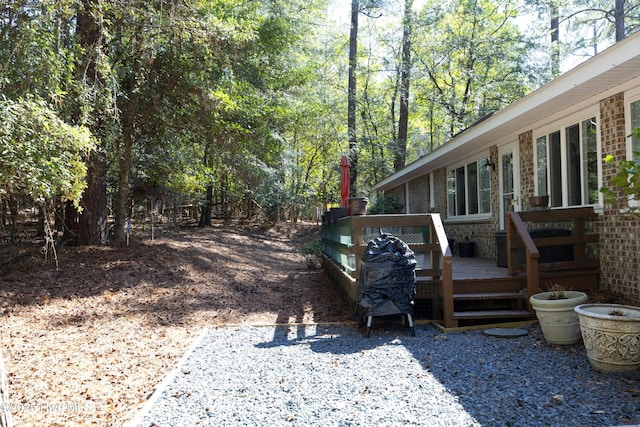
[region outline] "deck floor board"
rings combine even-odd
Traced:
[[[452,261],[453,280],[476,279],[499,278],[509,277],[508,270],[506,267],[498,267],[496,259],[487,259],[476,257],[460,257],[454,254]],[[418,263],[418,268],[420,268],[420,263]],[[428,264],[425,268],[429,268]]]

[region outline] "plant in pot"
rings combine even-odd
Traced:
[[[364,197],[352,197],[348,199],[349,205],[349,210],[351,215],[366,215],[367,209],[368,198]]]
[[[616,372],[637,370],[640,366],[640,307],[617,304],[610,304],[600,303],[578,305],[575,309],[578,316],[583,340],[591,366],[595,369],[602,372]]]
[[[577,343],[581,338],[581,332],[577,314],[574,309],[578,305],[586,303],[588,298],[584,292],[564,290],[559,284],[555,283],[548,286],[549,290],[545,292],[541,292],[531,296],[529,300],[532,307],[535,311],[546,341],[552,344],[567,345]]]
[[[601,304],[585,304],[577,306],[575,310],[578,315],[583,340],[591,366],[598,371],[607,372],[632,371],[640,368],[640,307],[618,304],[603,303]],[[627,208],[623,211],[635,220],[640,220],[640,152],[635,152],[632,160],[622,159],[617,164],[617,173],[610,180],[612,188],[604,187],[600,189],[604,196],[605,202],[617,206],[626,201]],[[607,155],[603,160],[605,164],[614,164],[614,159],[612,155]],[[640,139],[640,128],[635,128],[634,133],[636,138]]]
[[[537,196],[531,196],[529,199],[530,207],[533,209],[544,209],[548,208],[549,202],[549,195],[539,195]]]

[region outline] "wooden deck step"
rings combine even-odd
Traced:
[[[469,300],[477,300],[516,299],[523,299],[522,294],[518,292],[482,292],[478,293],[459,293],[453,294],[454,301]]]
[[[495,319],[518,318],[534,318],[536,314],[525,310],[487,310],[483,311],[471,311],[453,312],[453,318],[457,320],[482,319]]]

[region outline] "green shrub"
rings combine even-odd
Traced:
[[[317,239],[312,242],[309,243],[304,246],[304,252],[305,254],[316,255],[320,255],[322,251],[322,241],[321,239]]]
[[[617,165],[618,173],[611,178],[610,181],[614,188],[613,190],[606,187],[599,189],[603,194],[606,203],[615,204],[622,200],[627,201],[631,199],[636,203],[640,200],[640,152],[633,152],[633,160],[620,160]],[[640,219],[640,207],[636,204],[630,204],[626,212],[637,219]],[[615,163],[613,155],[607,155],[603,160],[604,163],[609,164]],[[635,136],[640,139],[640,128],[636,128],[634,131]]]
[[[404,207],[404,204],[400,201],[398,197],[394,195],[381,194],[376,197],[373,202],[368,208],[367,213],[372,215],[379,214],[389,214],[400,213]]]

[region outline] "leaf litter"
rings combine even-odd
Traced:
[[[165,230],[154,240],[133,236],[129,247],[66,247],[59,252],[60,268],[47,264],[39,257],[21,258],[20,263],[0,271],[0,339],[8,376],[10,401],[15,424],[22,426],[83,426],[87,425],[118,426],[133,417],[203,329],[230,324],[263,324],[309,322],[342,322],[351,319],[350,308],[345,304],[324,272],[310,268],[303,253],[303,247],[319,237],[319,226],[308,223],[282,223],[270,228],[217,223],[212,227]]]

